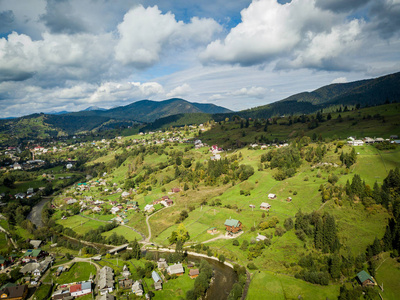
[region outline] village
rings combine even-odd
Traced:
[[[0,256],[1,274],[17,279],[0,286],[1,299],[33,299],[42,293],[50,299],[124,299],[120,297],[165,299],[172,288],[181,297],[190,292],[201,272],[200,262],[184,255],[199,256],[227,266],[233,270],[245,266],[248,270],[239,275],[246,277],[261,264],[269,264],[264,255],[284,236],[292,235],[296,239],[293,228],[294,220],[286,215],[289,210],[294,216],[299,208],[308,209],[304,201],[308,196],[296,183],[292,186],[276,186],[279,182],[265,172],[267,165],[262,163],[267,154],[291,150],[290,143],[285,141],[273,143],[251,143],[241,151],[225,149],[217,144],[207,145],[200,137],[193,139],[194,135],[208,126],[190,126],[181,130],[141,133],[129,138],[118,136],[114,138],[81,142],[79,136],[72,138],[72,144],[62,141],[25,148],[27,156],[23,159],[18,157],[18,148],[8,147],[0,152],[3,159],[2,174],[21,176],[2,188],[0,201],[4,211],[0,225],[6,236],[5,240],[19,245],[9,248]],[[45,209],[46,218],[41,221],[48,233],[40,231],[40,221],[33,226],[25,212],[24,223],[9,226],[5,221],[9,218],[8,203],[16,201],[23,206],[35,206],[45,200],[48,205]],[[338,154],[331,152],[329,159],[314,162],[304,170],[316,185],[321,185],[331,172],[344,176]],[[359,140],[350,136],[345,143],[329,144],[328,147],[339,146],[349,154],[355,145],[359,149],[381,143],[398,144],[397,135],[387,140],[378,138]],[[376,278],[367,270],[356,272],[354,278],[360,287],[377,286]],[[292,268],[284,266],[292,272],[297,272],[299,268],[292,258]],[[15,237],[15,228],[24,233],[24,239]],[[220,186],[225,190],[214,193],[211,188]],[[14,207],[15,219],[21,220],[20,213]],[[90,160],[81,160],[88,153],[94,157]],[[250,282],[243,279],[241,289]],[[164,255],[156,255],[157,251],[164,251]],[[142,254],[135,258],[138,249]],[[255,173],[260,175],[248,180]],[[29,178],[26,174],[36,174]],[[264,177],[268,180],[265,186]]]

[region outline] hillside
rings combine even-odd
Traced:
[[[316,138],[320,136],[323,138],[337,138],[344,139],[350,136],[355,136],[359,138],[367,136],[388,138],[392,135],[400,135],[400,124],[399,120],[400,110],[400,104],[394,103],[371,107],[351,110],[344,112],[339,112],[312,114],[301,116],[297,116],[275,117],[269,120],[250,120],[246,126],[247,121],[243,119],[240,120],[236,118],[233,122],[220,121],[215,123],[211,130],[202,133],[201,139],[211,145],[216,144],[221,145],[225,148],[236,148],[255,143],[266,143],[282,141],[292,139],[298,136],[303,135]]]
[[[155,121],[157,119],[177,114],[196,113],[216,114],[219,113],[227,113],[231,112],[230,110],[222,107],[211,104],[192,103],[182,99],[174,98],[167,100],[161,101],[141,100],[125,106],[118,107],[103,111],[96,110],[84,111],[69,114],[67,115],[80,116],[91,116],[107,117],[113,119],[127,119],[147,123]]]
[[[267,118],[280,115],[310,113],[333,106],[355,106],[359,104],[361,107],[379,105],[388,102],[397,102],[400,98],[400,72],[373,79],[357,81],[348,83],[336,84],[331,84],[320,88],[311,92],[304,92],[296,94],[282,100],[266,105],[246,110],[240,111],[238,114],[243,117],[260,118]]]

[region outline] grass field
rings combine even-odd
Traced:
[[[384,292],[379,291],[382,295],[383,299],[394,300],[399,299],[400,291],[400,286],[399,282],[400,276],[400,263],[394,259],[389,257],[389,253],[384,253],[380,262],[378,262],[378,267],[376,273],[375,280],[376,278],[378,284],[381,285],[383,284]]]
[[[91,274],[94,275],[96,274],[96,270],[95,266],[94,266],[89,263],[83,262],[79,262],[77,263],[76,263],[71,267],[69,271],[65,272],[64,272],[57,278],[55,278],[55,282],[59,283],[59,284],[76,282],[80,281],[84,281],[88,280]]]
[[[142,238],[139,234],[127,227],[121,225],[107,232],[101,234],[102,236],[107,237],[108,237],[114,233],[118,234],[119,235],[123,235],[129,242],[135,240],[135,239],[138,241],[142,240]]]
[[[248,294],[246,299],[257,300],[262,300],[266,299],[270,300],[299,299],[313,299],[317,300],[336,299],[339,294],[339,286],[335,285],[323,286],[311,284],[295,278],[265,271],[258,272],[258,271],[253,274]]]

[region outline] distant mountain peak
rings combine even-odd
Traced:
[[[90,106],[84,110],[82,111],[94,111],[98,110],[101,111],[105,111],[108,109],[101,108],[97,106]]]

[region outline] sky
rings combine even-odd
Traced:
[[[313,90],[332,83],[341,83],[376,77],[400,71],[400,0],[223,0],[162,0],[0,0],[0,118],[15,117],[41,112],[66,111],[79,111],[91,106],[110,108],[145,99],[158,101],[176,97],[199,103],[212,103],[235,111],[267,104],[300,92]]]

